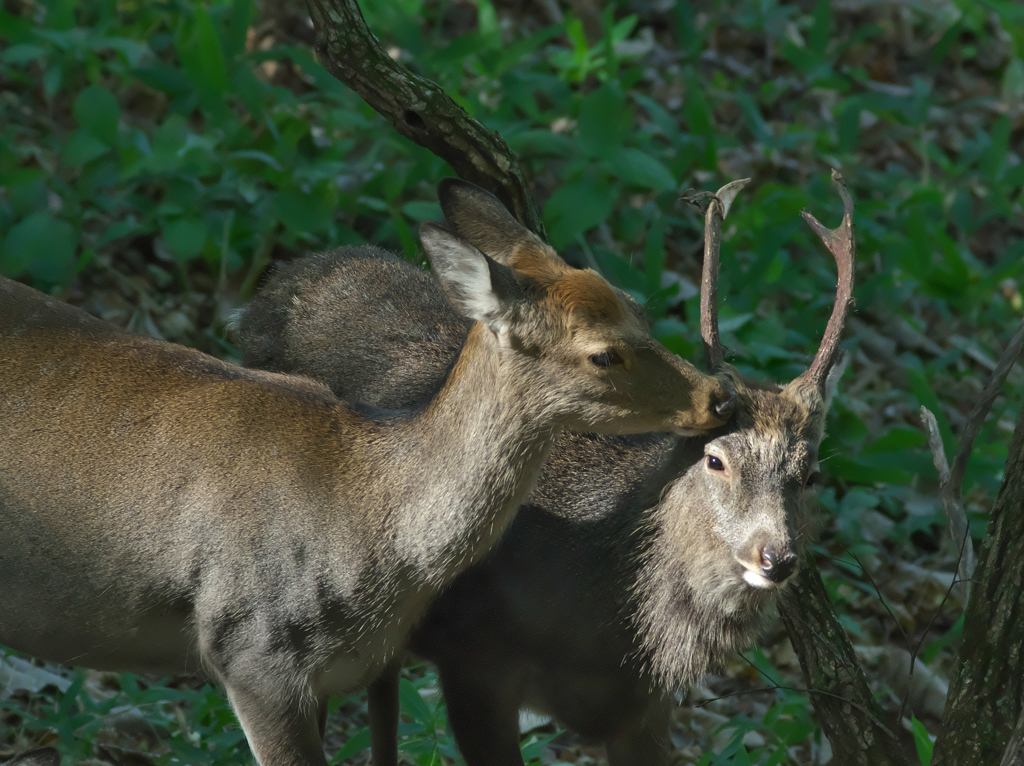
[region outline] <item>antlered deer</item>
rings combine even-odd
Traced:
[[[441,594],[412,635],[411,649],[437,665],[454,733],[469,766],[521,766],[517,712],[522,705],[548,712],[575,730],[605,740],[612,766],[650,766],[666,762],[667,691],[696,680],[735,651],[749,647],[780,589],[795,572],[798,552],[807,539],[813,503],[813,483],[829,400],[842,369],[838,344],[852,294],[853,266],[852,200],[837,178],[844,203],[843,225],[832,233],[804,214],[835,256],[840,270],[836,304],[823,341],[809,370],[786,386],[768,387],[744,381],[723,363],[713,296],[718,267],[717,237],[724,210],[712,203],[705,260],[701,326],[710,367],[726,370],[734,381],[738,406],[730,423],[706,436],[605,436],[563,431],[537,485],[499,545]],[[429,275],[401,261],[340,251],[283,266],[244,314],[239,333],[249,363],[314,375],[336,390],[386,407],[411,402],[435,389],[466,331],[466,322],[447,306],[441,289]],[[397,665],[370,687],[375,766],[395,764]],[[450,225],[470,241],[504,259],[510,251],[448,200],[443,209]],[[401,293],[418,322],[397,322],[387,303],[387,295]]]
[[[629,432],[663,429],[690,432],[720,426],[733,407],[729,389],[666,351],[650,337],[638,305],[594,273],[568,268],[526,231],[502,225],[493,235],[516,252],[509,269],[438,225],[425,224],[420,235],[444,290],[472,325],[442,387],[429,401],[404,412],[384,412],[340,401],[323,385],[306,378],[246,370],[169,343],[130,336],[83,312],[8,279],[0,280],[0,530],[0,642],[49,660],[98,668],[178,672],[205,669],[222,682],[261,766],[325,766],[319,723],[329,695],[354,690],[375,678],[435,593],[496,541],[528,492],[562,425]],[[460,181],[439,187],[444,203],[489,232],[491,210],[475,210]]]

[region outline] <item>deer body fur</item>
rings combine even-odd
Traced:
[[[323,385],[301,377],[246,370],[169,343],[129,336],[76,309],[9,280],[0,280],[0,519],[5,534],[0,551],[0,642],[46,659],[101,668],[178,672],[204,669],[222,682],[261,766],[325,765],[318,723],[328,695],[365,686],[387,662],[435,593],[495,542],[529,490],[561,425],[587,423],[622,430],[701,429],[722,423],[712,408],[729,398],[718,379],[703,376],[656,345],[632,310],[596,275],[567,269],[532,274],[500,266],[439,226],[426,225],[420,234],[450,297],[473,321],[461,352],[434,397],[403,413],[341,402]],[[631,365],[598,365],[590,359],[612,349]]]

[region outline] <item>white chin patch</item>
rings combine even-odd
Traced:
[[[750,585],[757,588],[766,589],[777,587],[775,583],[766,577],[756,572],[749,570],[745,570],[743,574],[743,579]]]

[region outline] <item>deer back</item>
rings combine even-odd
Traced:
[[[236,328],[246,367],[307,375],[328,384],[339,396],[390,409],[408,408],[433,395],[439,388],[470,331],[471,321],[454,310],[434,277],[401,258],[379,248],[345,247],[278,265],[275,274],[241,313]]]

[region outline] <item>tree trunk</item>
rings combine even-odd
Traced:
[[[845,766],[905,766],[910,762],[901,749],[898,732],[882,723],[884,714],[872,695],[848,637],[838,620],[816,564],[807,556],[796,579],[786,588],[780,601],[780,613],[800,661],[807,685],[810,689],[816,715],[831,744],[836,763]]]
[[[411,72],[388,56],[369,29],[355,0],[306,0],[316,31],[316,50],[319,61],[331,74],[354,91],[392,124],[399,133],[431,151],[447,162],[461,178],[476,184],[498,197],[522,224],[545,239],[544,226],[514,155],[500,135],[473,119],[435,83]]]
[[[999,766],[1024,707],[1024,547],[1024,414],[1023,410],[1016,425],[1005,469],[1005,477],[992,512],[992,520],[980,554],[965,615],[964,628],[956,664],[958,669],[951,683],[940,734],[936,743],[933,763],[945,766]]]

